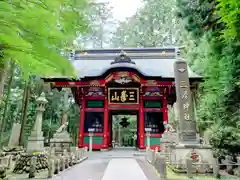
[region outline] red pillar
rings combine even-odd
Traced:
[[[107,97],[105,97],[104,108],[104,125],[103,140],[103,148],[108,148],[108,142],[109,134],[108,121],[109,115],[108,106],[108,102]]]
[[[84,128],[85,112],[85,107],[86,101],[84,97],[82,99],[82,104],[80,108],[80,123],[79,132],[79,136],[78,147],[81,148],[83,147],[84,141]]]
[[[142,96],[140,94],[140,99],[139,106],[140,104],[139,117],[139,133],[138,131],[139,139],[139,147],[140,149],[144,149],[145,145],[144,144],[144,137],[145,139],[144,130],[144,109]]]
[[[168,124],[168,106],[166,98],[166,94],[164,95],[163,106],[163,118],[164,124]]]

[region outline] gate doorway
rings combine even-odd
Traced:
[[[138,111],[132,111],[126,110],[122,111],[116,110],[118,111],[110,111],[109,116],[110,137],[109,140],[110,145],[112,148],[121,147],[133,147],[138,148],[139,145],[138,140],[138,123],[139,125]]]

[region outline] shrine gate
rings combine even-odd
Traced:
[[[67,77],[61,77],[43,78],[46,83],[50,83],[52,88],[71,88],[73,94],[75,98],[75,102],[80,106],[80,123],[78,147],[89,147],[89,128],[94,128],[93,141],[93,149],[107,149],[112,148],[112,114],[130,113],[137,114],[137,148],[141,149],[145,149],[147,144],[145,128],[150,129],[150,147],[153,149],[157,148],[160,149],[161,137],[165,130],[165,127],[168,123],[168,105],[173,105],[176,100],[175,81],[173,69],[173,65],[176,60],[178,48],[138,48],[136,49],[110,49],[94,50],[76,51],[72,54],[71,59],[75,67],[79,72],[79,79],[75,79]],[[193,96],[196,85],[202,78],[188,69],[190,84]]]

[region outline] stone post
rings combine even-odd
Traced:
[[[60,155],[60,171],[63,171],[65,168],[65,163],[64,156]]]
[[[80,159],[80,154],[78,148],[76,151],[76,161],[77,163]]]
[[[45,95],[46,94],[42,93],[39,98],[37,98],[36,118],[33,129],[29,138],[28,139],[27,152],[43,152],[44,150],[44,139],[42,129],[42,119],[43,113],[45,110],[45,105],[48,101],[46,100]]]
[[[232,159],[232,157],[228,155],[226,155],[227,167],[227,172],[231,172],[233,168],[233,165],[231,165]]]
[[[186,158],[185,161],[186,159],[186,164],[187,174],[188,178],[192,178],[193,177],[192,172],[192,159]]]
[[[162,180],[166,180],[167,178],[167,171],[166,164],[166,160],[165,156],[158,154],[156,161],[157,161],[156,166],[157,164],[157,169],[160,175],[160,179]]]
[[[69,159],[69,166],[73,166],[73,156],[74,155],[70,154]]]
[[[240,172],[240,156],[238,156],[237,159],[237,165],[238,163],[237,171]]]
[[[149,151],[150,147],[150,133],[148,131],[147,136],[147,148]]]
[[[48,178],[52,178],[54,174],[55,168],[54,160],[50,158],[48,164]]]
[[[58,174],[60,170],[60,161],[57,157],[57,159],[55,159],[55,167],[54,174]]]
[[[145,128],[145,130],[147,138],[147,146],[146,151],[150,150],[150,137],[151,133],[150,135],[152,129],[150,128]]]
[[[29,178],[34,178],[35,177],[36,169],[37,157],[35,156],[34,155],[31,159],[29,173]]]
[[[78,161],[82,158],[83,150],[84,149],[78,149],[77,152],[77,159]]]
[[[92,133],[89,137],[89,152],[92,152],[92,143],[93,145],[92,141],[93,137]]]
[[[69,157],[67,156],[65,156],[65,167],[66,169],[69,168]]]
[[[95,129],[94,128],[90,128],[88,129],[89,135],[89,152],[93,152],[92,151],[93,137]]]
[[[212,161],[213,173],[214,177],[219,178],[220,178],[219,167],[218,163],[218,159],[217,158],[213,158]]]
[[[155,165],[156,157],[157,152],[158,154],[158,149],[157,146],[153,152],[152,159],[152,165]]]

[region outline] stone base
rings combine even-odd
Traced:
[[[65,149],[69,152],[71,151],[72,139],[70,136],[70,134],[66,131],[62,131],[64,132],[56,133],[55,133],[53,137],[50,141],[50,147],[54,147],[55,149],[56,154],[62,154],[64,149]]]
[[[27,153],[38,152],[43,152],[44,150],[44,137],[34,137],[30,136],[28,139],[27,149],[26,151]]]
[[[20,158],[16,161],[15,168],[14,166],[13,173],[19,174],[28,173],[29,173],[30,167],[31,158],[34,156],[38,157],[37,158],[36,169],[37,172],[41,172],[40,171],[48,168],[48,159],[46,154],[40,154],[36,155],[30,154],[21,154]]]
[[[106,148],[107,149],[100,149],[101,152],[106,152],[110,150]]]
[[[12,156],[12,160],[16,160],[16,159],[20,154],[24,153],[24,151],[23,147],[19,146],[17,147],[11,148],[7,147],[3,147],[3,152],[0,152],[0,157],[4,156],[8,156],[8,155]]]
[[[24,148],[21,146],[16,146],[14,147],[3,147],[3,152],[7,152],[5,153],[10,152],[23,152]]]
[[[196,171],[205,173],[206,172],[212,172],[213,156],[212,150],[211,146],[207,145],[193,144],[177,144],[172,150],[172,152],[169,158],[169,164],[175,164],[176,169],[183,170],[184,170],[185,173],[186,167],[186,159],[192,159],[193,168],[194,170],[195,167]]]
[[[141,152],[146,152],[146,149],[139,149],[138,147],[138,151]]]
[[[6,176],[7,168],[1,165],[0,166],[0,179],[2,179],[6,178]]]

